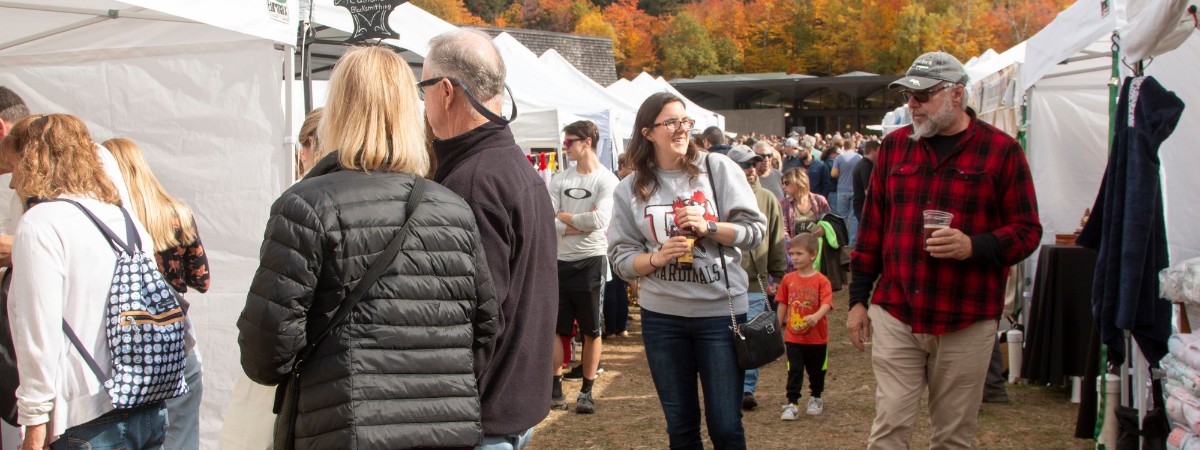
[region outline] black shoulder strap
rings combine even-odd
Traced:
[[[68,338],[100,382],[103,384],[108,378],[104,374],[96,361],[86,349],[81,341],[69,325],[64,318],[62,322],[62,329]]]
[[[117,250],[124,251],[128,254],[132,255],[140,250],[140,241],[131,217],[125,208],[119,207],[124,217],[126,226],[126,238],[123,240],[88,209],[76,201],[64,198],[41,199],[36,203],[53,202],[63,202],[71,204],[75,206],[82,211],[105,236]]]
[[[298,372],[304,362],[315,350],[321,341],[330,334],[334,328],[344,321],[369,288],[373,286],[377,280],[396,257],[413,220],[414,214],[422,199],[427,185],[427,180],[419,176],[414,176],[415,180],[405,207],[406,211],[405,222],[384,251],[373,260],[367,271],[354,288],[343,301],[325,329],[313,340],[306,347],[297,358],[293,368],[293,373]]]

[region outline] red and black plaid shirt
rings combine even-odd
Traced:
[[[1000,318],[1008,267],[1028,257],[1038,246],[1042,232],[1031,175],[1023,151],[1014,139],[992,126],[976,119],[974,111],[968,110],[971,121],[950,155],[939,163],[932,147],[923,139],[911,141],[912,126],[892,132],[883,141],[871,179],[852,263],[852,271],[880,275],[871,300],[912,328],[913,333],[937,335],[962,329],[977,321]],[[943,210],[955,214],[951,226],[970,236],[992,233],[999,242],[1001,265],[971,259],[964,261],[934,258],[924,250],[923,213],[927,209]]]

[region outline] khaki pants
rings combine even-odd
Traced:
[[[989,362],[997,329],[997,322],[992,320],[981,321],[961,330],[940,335],[914,334],[909,326],[898,320],[882,308],[872,306],[868,311],[872,329],[872,364],[877,383],[876,400],[876,414],[868,444],[869,449],[906,449],[910,447],[912,431],[918,415],[922,395],[927,385],[930,393],[929,403],[932,426],[931,449],[965,449],[971,446]]]

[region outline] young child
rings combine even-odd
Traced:
[[[781,420],[796,420],[799,414],[798,404],[803,386],[804,371],[809,374],[811,395],[806,412],[810,415],[822,414],[823,408],[822,396],[827,365],[828,323],[826,315],[832,308],[832,289],[830,281],[813,267],[818,250],[819,239],[811,233],[800,233],[789,241],[787,252],[794,263],[795,271],[785,275],[777,292],[778,317],[785,331],[788,365],[788,374],[786,387],[788,403],[782,409]]]

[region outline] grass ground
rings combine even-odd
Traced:
[[[869,352],[857,353],[846,336],[846,291],[835,294],[835,308],[830,314],[830,361],[824,398],[826,411],[820,416],[803,416],[795,422],[779,421],[780,406],[785,402],[784,387],[786,368],[782,359],[761,369],[758,391],[759,408],[744,415],[748,447],[752,449],[812,448],[817,449],[864,449],[874,415],[874,377],[871,369]],[[597,410],[595,415],[580,415],[573,412],[554,411],[536,428],[530,449],[663,449],[668,447],[664,418],[649,375],[640,333],[640,316],[636,308],[631,311],[630,337],[605,340],[602,360],[605,371],[598,379],[594,388]],[[1093,447],[1094,441],[1072,438],[1078,406],[1068,402],[1069,394],[1062,388],[1025,385],[1008,385],[1010,404],[983,404],[974,438],[975,448],[1018,449],[1085,449]],[[930,431],[927,410],[924,406],[912,442],[912,448],[928,448]],[[564,390],[572,407],[580,386],[580,381],[565,381]]]

